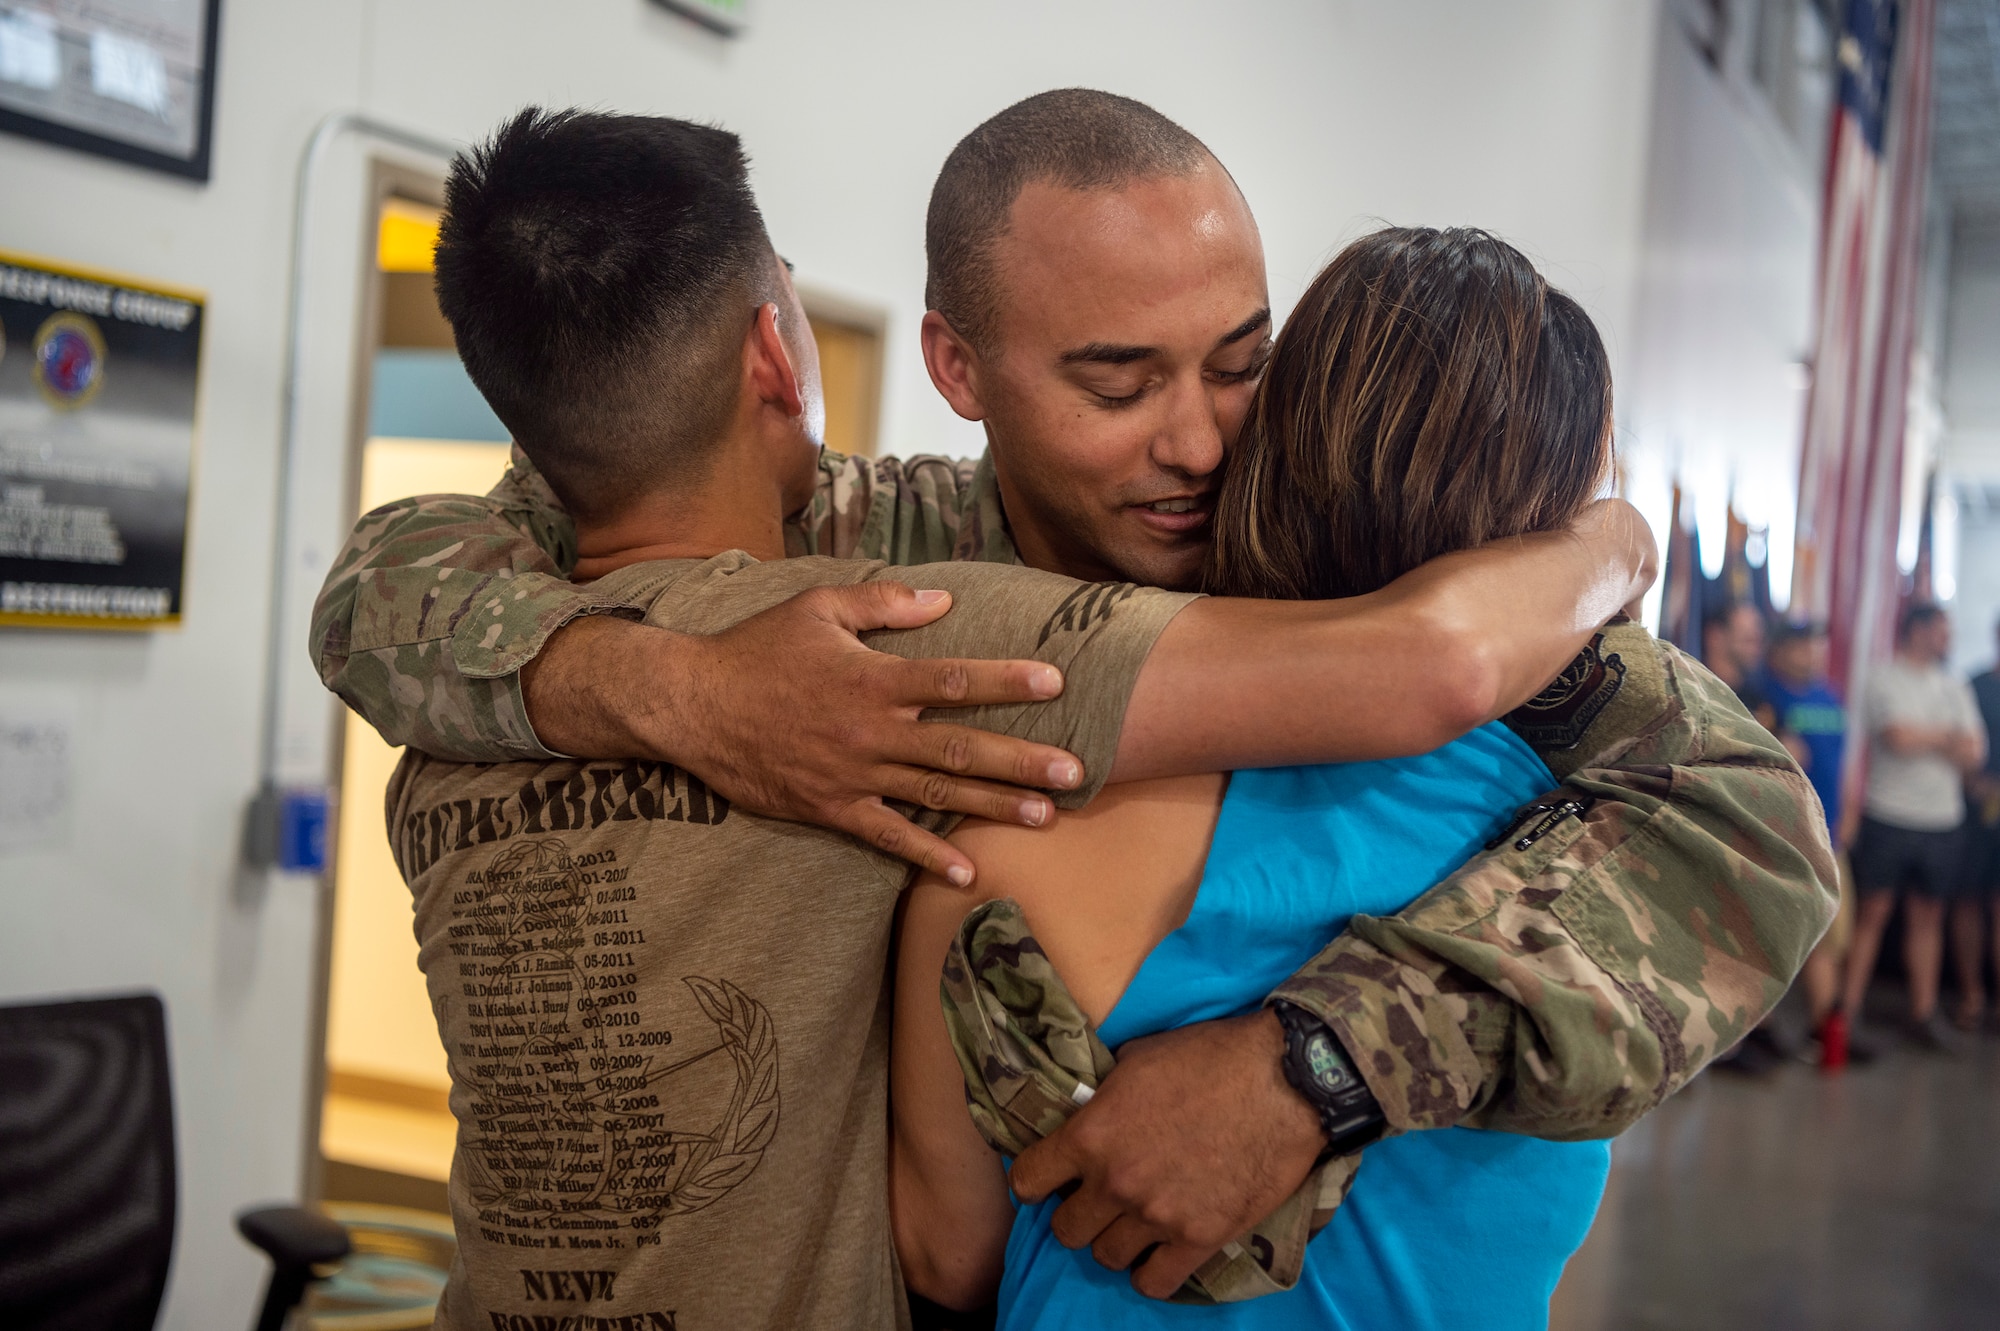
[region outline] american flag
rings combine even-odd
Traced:
[[[1814,366],[1803,442],[1793,612],[1829,624],[1834,678],[1851,689],[1858,687],[1869,663],[1888,652],[1899,580],[1895,551],[1902,496],[1902,457],[1912,356],[1917,333],[1924,211],[1932,113],[1931,56],[1936,0],[1846,0],[1838,45],[1839,97],[1832,128],[1824,207]]]

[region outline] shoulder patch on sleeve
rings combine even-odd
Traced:
[[[1529,744],[1538,749],[1565,751],[1578,747],[1590,727],[1618,695],[1624,684],[1627,669],[1619,653],[1604,653],[1605,635],[1601,632],[1543,692],[1507,716],[1506,723]]]

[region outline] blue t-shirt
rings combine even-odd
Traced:
[[[1016,1211],[1000,1294],[1001,1329],[1174,1325],[1210,1331],[1321,1327],[1349,1331],[1526,1331],[1547,1326],[1548,1302],[1567,1260],[1583,1241],[1597,1209],[1610,1163],[1608,1142],[1556,1143],[1500,1132],[1448,1129],[1396,1136],[1368,1147],[1349,1198],[1309,1247],[1305,1272],[1294,1290],[1217,1308],[1148,1301],[1130,1288],[1128,1273],[1106,1271],[1089,1253],[1064,1249],[1048,1228],[1055,1200]],[[1239,772],[1230,781],[1191,916],[1149,955],[1099,1032],[1111,1046],[1160,1030],[1251,1010],[1359,913],[1394,914],[1469,859],[1516,809],[1557,784],[1530,748],[1503,726],[1491,725],[1427,755],[1390,761]]]
[[[1829,828],[1838,829],[1840,818],[1840,789],[1848,720],[1842,701],[1827,682],[1818,682],[1801,691],[1792,689],[1772,672],[1766,672],[1760,683],[1777,714],[1777,728],[1800,736],[1810,756],[1807,776],[1824,805]]]

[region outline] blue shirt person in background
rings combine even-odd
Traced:
[[[1793,751],[1821,799],[1836,846],[1845,849],[1848,839],[1841,835],[1841,781],[1847,734],[1847,716],[1844,704],[1827,677],[1828,641],[1822,625],[1780,623],[1772,635],[1761,690],[1776,715],[1775,731]]]
[[[1854,819],[1847,816],[1842,794],[1848,727],[1847,707],[1828,679],[1828,639],[1824,625],[1785,622],[1775,626],[1759,688],[1774,715],[1768,722],[1804,768],[1823,805],[1832,839],[1839,857],[1841,904],[1835,923],[1810,955],[1800,977],[1823,1056],[1831,1043],[1829,1021],[1842,1024],[1837,1040],[1850,1061],[1864,1061],[1873,1053],[1864,1045],[1855,1045],[1839,1011],[1839,990],[1853,921],[1854,893],[1846,853],[1853,839]]]

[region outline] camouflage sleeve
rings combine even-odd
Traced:
[[[1103,1083],[1116,1062],[1031,931],[1017,901],[1004,898],[985,902],[966,915],[950,942],[939,987],[945,1023],[963,1080],[966,1106],[976,1127],[991,1148],[1013,1158],[1057,1130]],[[1210,1304],[1242,1301],[1292,1289],[1304,1271],[1307,1245],[1345,1199],[1362,1161],[1351,1154],[1322,1162],[1276,1210],[1207,1259],[1173,1296],[1175,1303]]]
[[[612,613],[638,619],[645,607],[608,599],[567,580],[577,554],[574,524],[533,464],[517,446],[503,480],[485,497],[437,495],[400,500],[360,518],[315,601],[310,644],[322,681],[393,744],[409,745],[440,758],[462,761],[504,761],[553,757],[529,724],[519,672],[556,630],[581,614]],[[868,460],[823,450],[814,500],[787,528],[788,551],[928,563],[949,559],[957,536],[959,505],[974,465],[936,458]]]
[[[322,681],[394,745],[410,745],[444,759],[498,761],[553,756],[536,738],[528,720],[517,673],[555,629],[581,613],[625,612],[566,580],[576,552],[574,526],[553,493],[517,447],[509,471],[487,497],[430,495],[396,501],[362,516],[336,560],[314,606],[310,646]]]
[[[1822,807],[1796,762],[1711,673],[1634,625],[1610,626],[1551,689],[1509,718],[1564,784],[1522,814],[1497,844],[1393,918],[1361,917],[1273,995],[1318,1013],[1338,1032],[1396,1129],[1483,1126],[1552,1139],[1607,1138],[1630,1126],[1741,1037],[1775,1004],[1834,915],[1836,874]]]

